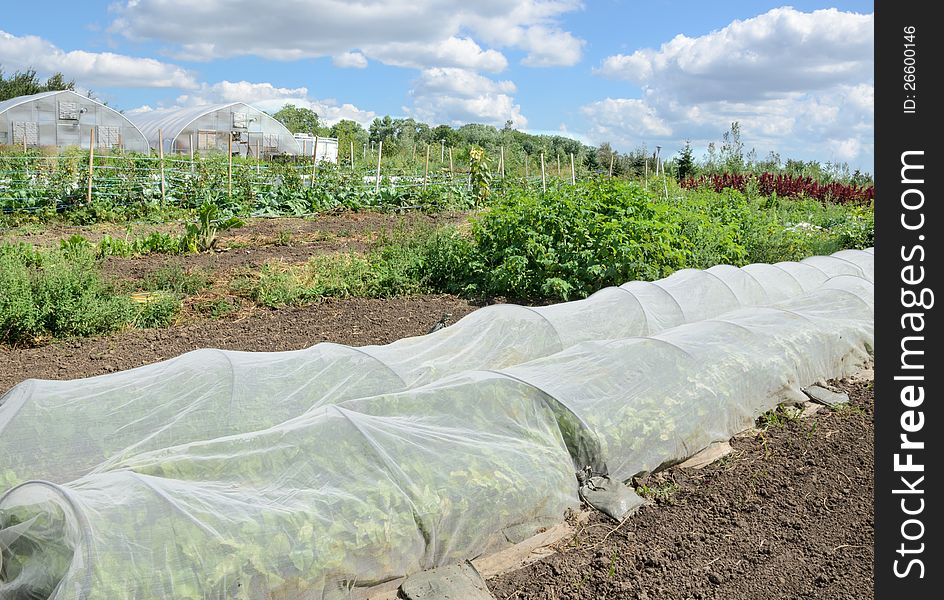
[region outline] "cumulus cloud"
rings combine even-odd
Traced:
[[[468,70],[456,68],[431,68],[423,71],[412,87],[413,106],[404,110],[418,120],[431,123],[462,124],[472,122],[501,125],[510,119],[519,127],[526,127],[527,120],[511,95],[517,90],[515,84],[507,80],[497,81]]]
[[[785,6],[750,19],[735,21],[723,28],[699,37],[678,36],[658,48],[607,57],[595,71],[598,75],[630,81],[642,87],[641,98],[609,98],[586,105],[581,110],[591,123],[592,135],[599,140],[607,139],[626,146],[648,141],[681,144],[685,138],[703,144],[718,139],[734,120],[741,124],[743,141],[763,153],[773,149],[782,155],[815,156],[823,159],[849,161],[871,168],[873,105],[873,16],[828,9],[805,13]]]
[[[332,62],[336,67],[343,68],[366,68],[368,65],[368,60],[361,52],[345,52],[332,57]]]
[[[96,53],[78,50],[65,51],[39,36],[16,36],[0,30],[0,60],[6,70],[33,68],[44,75],[60,71],[68,78],[73,78],[84,85],[151,88],[192,88],[198,86],[194,75],[181,67],[149,58],[142,58],[107,52]]]
[[[442,67],[457,67],[494,72],[502,71],[507,67],[508,61],[502,53],[492,49],[486,50],[470,38],[451,37],[444,40],[429,43],[417,42],[395,42],[384,44],[366,46],[365,51],[372,57],[388,65],[416,68],[422,68],[430,64]]]
[[[278,87],[266,82],[251,82],[245,81],[231,82],[226,80],[211,84],[205,83],[192,93],[177,96],[174,106],[190,106],[234,102],[244,102],[268,112],[275,112],[287,104],[313,109],[324,123],[331,125],[343,119],[352,120],[366,126],[378,115],[374,112],[362,109],[350,103],[340,103],[333,99],[317,99],[310,96],[308,88],[304,87],[292,88]],[[150,106],[145,105],[132,111],[152,110]]]
[[[134,40],[155,40],[170,44],[174,55],[199,60],[250,54],[281,61],[324,56],[340,57],[358,48],[365,56],[395,65],[422,67],[450,66],[492,71],[503,69],[507,61],[497,49],[481,49],[473,37],[499,47],[509,47],[525,51],[524,64],[535,66],[571,65],[580,60],[583,42],[561,28],[560,16],[583,7],[579,0],[483,0],[472,2],[453,0],[396,0],[357,2],[341,2],[337,0],[290,0],[269,4],[263,12],[253,0],[207,1],[196,6],[189,0],[125,0],[114,7],[116,17],[109,29]],[[199,41],[195,41],[192,31],[200,31]]]

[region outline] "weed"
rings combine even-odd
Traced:
[[[232,303],[223,298],[214,298],[214,299],[198,301],[193,304],[193,308],[197,313],[215,319],[225,316],[235,311],[238,307],[237,303]]]
[[[763,414],[757,419],[757,423],[760,428],[764,430],[774,427],[783,427],[790,423],[798,420],[802,411],[793,406],[788,406],[781,403],[774,409],[768,411]]]
[[[667,482],[660,484],[651,486],[643,484],[636,488],[637,494],[644,498],[650,499],[660,503],[667,503],[671,502],[674,496],[680,489],[678,485],[673,482]]]
[[[147,274],[143,279],[141,285],[142,289],[149,291],[164,291],[171,292],[181,295],[194,295],[206,288],[209,284],[209,277],[205,272],[197,270],[186,270],[178,265],[170,265],[158,269]]]
[[[285,247],[293,245],[293,233],[284,230],[279,232],[275,242],[275,246],[281,246]]]
[[[140,304],[140,309],[134,320],[135,327],[144,328],[157,328],[166,327],[172,324],[174,319],[180,312],[182,305],[180,297],[174,294],[166,293],[148,294]]]

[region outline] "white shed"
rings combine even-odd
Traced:
[[[304,133],[294,133],[295,140],[301,145],[301,152],[303,156],[311,156],[314,152],[317,162],[326,162],[338,164],[338,139],[334,138],[322,137]],[[317,151],[314,150],[317,143]]]

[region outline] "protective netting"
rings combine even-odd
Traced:
[[[653,334],[681,324],[711,318],[737,308],[763,305],[796,297],[817,288],[831,277],[848,274],[871,281],[873,256],[865,251],[849,250],[829,256],[807,258],[798,263],[756,264],[743,267],[717,266],[704,271],[683,270],[657,282],[633,282],[600,291],[583,300],[536,308],[513,305],[488,306],[433,334],[401,340],[388,345],[356,348],[327,343],[292,352],[258,353],[204,349],[162,362],[114,374],[71,381],[27,380],[0,397],[0,491],[31,478],[63,483],[104,468],[136,453],[270,427],[318,407],[360,397],[414,388],[471,369],[499,369],[547,356],[585,341],[618,339]]]
[[[819,379],[846,375],[869,358],[873,334],[872,284],[860,276],[839,274],[825,280],[817,290],[765,307],[739,308],[707,320],[679,325],[652,336],[583,342],[547,356],[502,369],[464,371],[415,388],[316,406],[299,416],[266,429],[138,453],[65,485],[29,481],[0,498],[0,596],[7,598],[142,598],[181,599],[348,598],[352,589],[474,556],[561,519],[567,507],[577,505],[575,470],[588,465],[619,480],[684,458],[715,440],[725,440],[784,397]]]

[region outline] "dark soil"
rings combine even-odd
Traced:
[[[452,313],[451,323],[478,307],[453,295],[407,297],[388,299],[357,299],[329,300],[310,306],[277,310],[256,308],[236,318],[205,319],[169,329],[130,330],[106,337],[64,340],[39,348],[15,349],[0,345],[0,394],[26,378],[67,379],[91,376],[122,370],[170,358],[191,350],[207,347],[255,351],[280,351],[298,349],[326,341],[351,345],[384,344],[403,337],[425,334],[446,313]]]
[[[646,506],[619,526],[596,512],[577,528],[575,539],[561,543],[561,551],[548,558],[487,582],[497,599],[737,599],[805,598],[860,599],[873,596],[873,414],[874,394],[871,382],[843,382],[835,384],[850,393],[851,407],[837,412],[825,409],[808,418],[766,429],[762,434],[732,440],[733,453],[702,470],[675,469],[653,476],[646,485],[657,492],[657,503]]]

